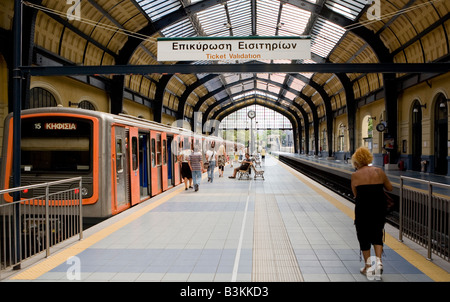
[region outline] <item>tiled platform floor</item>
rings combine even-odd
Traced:
[[[268,157],[264,166],[265,180],[237,180],[228,178],[232,168],[227,167],[223,178],[219,178],[216,171],[214,183],[208,183],[204,178],[198,192],[184,190],[184,186],[175,188],[149,201],[139,205],[86,231],[83,240],[72,244],[68,247],[4,280],[8,282],[21,280],[30,281],[180,281],[224,282],[237,281],[335,281],[368,282],[358,271],[364,265],[360,260],[360,253],[352,218],[352,205],[345,200],[320,186],[312,184],[308,179],[280,163],[272,157]],[[405,245],[397,242],[394,229],[387,227],[386,237],[383,282],[400,281],[423,282],[436,281],[448,281],[448,263],[443,263],[444,270],[437,265],[440,261],[428,262],[427,275],[411,263],[421,266],[425,258]],[[419,253],[424,249],[418,248]]]

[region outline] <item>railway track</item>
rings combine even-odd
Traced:
[[[312,165],[307,165],[293,158],[281,155],[279,157],[280,161],[303,174],[308,177],[316,181],[327,188],[353,203],[355,202],[351,188],[351,179],[336,174],[334,170],[330,170],[328,171],[317,168]],[[398,228],[398,196],[391,194],[389,195],[393,198],[395,204],[393,208],[388,214],[386,218],[387,222],[391,225]]]

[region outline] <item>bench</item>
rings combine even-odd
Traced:
[[[259,157],[255,157],[254,159],[255,167],[257,167],[257,166],[261,167],[261,161]]]
[[[255,166],[253,166],[253,169],[255,173],[254,179],[258,178],[256,177],[260,177],[264,180],[265,180],[264,177],[264,170],[257,170]]]
[[[251,170],[250,170],[253,165],[251,163],[247,168],[246,170],[238,170],[237,174],[237,178],[240,180],[245,178],[246,179],[250,179],[250,174]]]

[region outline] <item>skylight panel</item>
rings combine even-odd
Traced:
[[[227,2],[232,29],[234,36],[247,36],[251,35],[251,8],[250,1],[233,0]]]
[[[278,74],[274,73],[276,74],[270,74],[270,80],[271,80],[280,84],[283,84],[285,80],[286,75],[284,74]]]
[[[189,19],[185,19],[181,21],[166,27],[166,28],[162,29],[161,32],[165,37],[191,37],[196,36],[196,32]]]
[[[289,4],[284,4],[280,20],[280,24],[278,24],[279,30],[279,35],[282,36],[303,35],[311,16],[311,13]]]
[[[289,91],[286,91],[285,96],[287,98],[291,100],[292,102],[297,96],[295,94]]]
[[[367,3],[367,0],[354,0],[350,1],[334,0],[328,0],[325,4],[327,7],[336,12],[352,20],[355,20],[359,15],[364,8]]]
[[[280,87],[269,83],[267,89],[270,92],[277,94],[277,95],[281,93],[280,92],[281,88]]]
[[[240,79],[239,74],[227,74],[223,75],[223,78],[226,84],[227,84],[241,80]]]
[[[324,58],[328,56],[330,52],[335,46],[339,41],[345,32],[345,29],[322,18],[318,18],[315,26],[312,31],[312,35],[311,51],[316,54]]]
[[[279,1],[268,0],[266,1],[261,1],[257,2],[257,34],[261,36],[274,36],[276,30],[279,11],[280,5]]]
[[[222,90],[222,91],[215,95],[214,97],[216,100],[220,100],[228,98],[228,95],[226,91]]]
[[[177,0],[135,0],[147,14],[153,22],[154,21],[158,20],[174,11],[175,11],[181,7],[181,2]]]
[[[256,87],[257,89],[266,90],[267,88],[267,83],[259,80],[257,80]]]
[[[291,88],[297,91],[301,91],[305,85],[306,84],[302,81],[296,78],[293,78],[291,77],[292,80],[289,86]]]
[[[209,91],[213,91],[223,86],[222,83],[218,77],[212,79],[211,80],[206,82],[203,84],[208,90]]]
[[[228,28],[232,24],[228,24],[228,20],[227,20],[224,6],[221,4],[219,4],[214,6],[209,9],[199,12],[197,16],[201,24],[203,29],[208,36],[215,36],[219,31],[223,35],[229,36],[228,32]]]
[[[269,74],[267,73],[258,73],[257,76],[259,78],[268,79],[269,78]]]

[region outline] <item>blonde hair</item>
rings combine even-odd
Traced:
[[[373,157],[369,150],[365,147],[359,147],[352,156],[351,160],[354,168],[360,168],[364,166],[366,166],[372,163]]]

